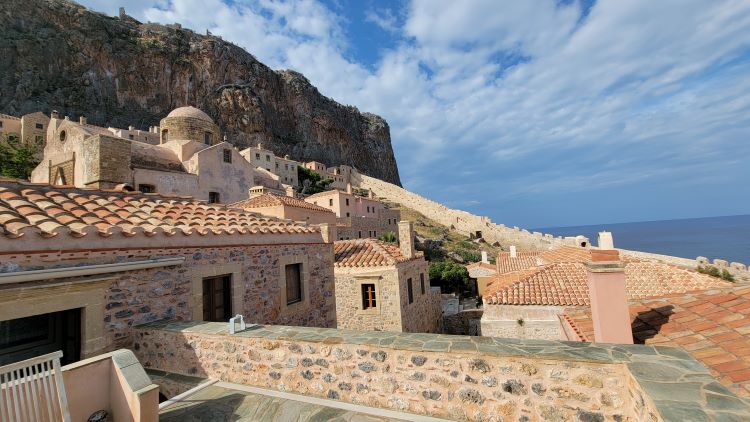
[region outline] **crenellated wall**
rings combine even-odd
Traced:
[[[362,188],[371,189],[377,196],[418,211],[427,217],[470,237],[477,237],[478,232],[485,241],[492,244],[497,243],[502,246],[515,245],[522,249],[545,250],[562,245],[581,246],[590,247],[589,239],[582,236],[564,238],[538,232],[532,232],[516,227],[510,228],[503,225],[494,223],[489,217],[475,215],[464,211],[452,209],[395,185],[362,174],[353,169],[352,180],[355,185]]]

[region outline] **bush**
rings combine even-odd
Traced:
[[[298,178],[299,182],[303,187],[301,193],[309,195],[329,190],[329,185],[334,181],[331,179],[322,179],[318,173],[304,167],[298,165]]]
[[[734,282],[735,281],[733,276],[732,275],[727,269],[723,269],[721,273],[721,278],[725,280],[730,282]]]
[[[428,271],[431,285],[436,285],[440,286],[442,291],[446,293],[451,292],[459,292],[469,288],[469,276],[468,271],[464,266],[452,261],[436,261],[430,263]]]
[[[477,252],[465,250],[456,250],[456,253],[466,262],[479,262],[481,259],[481,254]]]
[[[712,266],[698,266],[697,271],[701,273],[706,274],[710,276],[719,278],[721,275],[720,271],[716,267]]]
[[[21,179],[29,179],[32,171],[38,163],[34,158],[37,151],[37,147],[25,144],[15,137],[9,137],[4,141],[0,141],[0,176]]]
[[[396,234],[393,232],[390,231],[383,233],[379,236],[378,237],[379,240],[390,243],[397,243],[398,241]]]

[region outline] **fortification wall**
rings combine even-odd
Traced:
[[[710,260],[706,257],[700,256],[695,259],[691,259],[659,254],[621,249],[619,249],[623,255],[644,260],[658,261],[690,269],[695,269],[699,266],[714,266],[720,271],[725,269],[734,276],[736,282],[750,282],[750,272],[746,264],[738,262],[728,262],[727,260],[719,259]]]
[[[475,215],[465,211],[453,209],[392,184],[362,174],[354,170],[352,174],[352,181],[355,186],[367,189],[372,189],[377,196],[412,209],[417,210],[427,217],[445,226],[450,227],[467,236],[474,237],[479,233],[483,239],[492,244],[497,243],[502,246],[516,245],[521,249],[544,250],[563,245],[581,246],[580,242],[585,242],[586,246],[590,245],[589,240],[584,237],[574,237],[564,238],[538,232],[533,232],[515,227],[510,228],[503,225],[494,223],[489,217]]]

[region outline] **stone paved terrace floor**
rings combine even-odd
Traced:
[[[183,398],[161,409],[159,421],[164,422],[221,422],[228,421],[247,422],[251,421],[266,422],[370,422],[415,421],[433,422],[444,421],[440,419],[379,409],[267,390],[223,382],[217,382]]]

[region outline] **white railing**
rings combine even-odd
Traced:
[[[0,367],[0,422],[31,422],[58,421],[71,422],[60,365],[61,351],[51,353]]]

